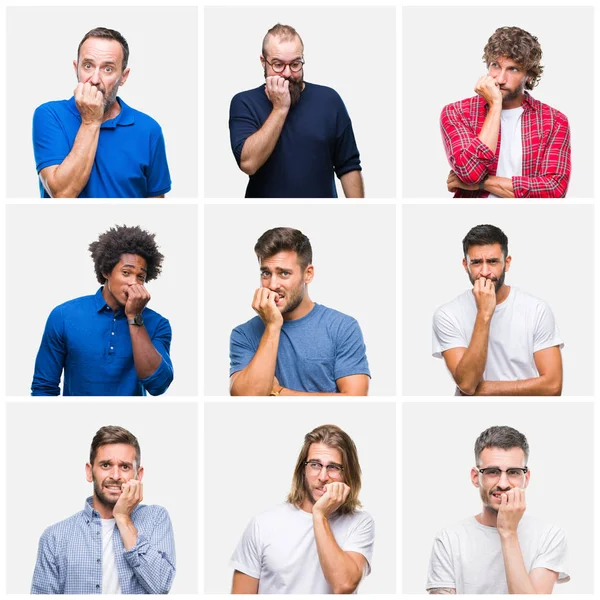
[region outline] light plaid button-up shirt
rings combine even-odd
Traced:
[[[47,528],[41,536],[31,590],[31,594],[102,594],[102,527],[100,514],[92,508],[92,497],[86,500],[83,511]],[[135,546],[127,551],[124,546],[118,528],[114,527],[113,542],[115,557],[122,594],[165,594],[169,592],[175,575],[175,550],[172,526],[167,511],[162,507],[154,505],[138,505],[132,513],[131,518],[138,532]]]
[[[555,109],[534,99],[525,91],[521,129],[522,143],[522,176],[513,176],[512,181],[515,197],[565,197],[571,172],[570,131],[567,117]],[[478,95],[446,106],[442,111],[440,124],[446,154],[451,167],[461,181],[468,184],[477,184],[487,175],[496,175],[501,143],[500,133],[495,154],[477,137],[481,130],[489,108],[485,100]],[[488,197],[488,191],[470,191],[458,189],[454,197]]]

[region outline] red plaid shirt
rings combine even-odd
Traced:
[[[522,176],[512,176],[512,181],[515,197],[545,198],[550,197],[565,197],[569,181],[571,168],[569,123],[566,116],[555,109],[534,99],[526,92],[522,106],[524,110],[521,123],[522,147]],[[442,111],[440,124],[446,153],[450,166],[460,180],[468,184],[478,184],[486,175],[496,175],[501,140],[499,136],[495,155],[477,136],[481,130],[489,108],[485,100],[478,95],[446,106]],[[488,197],[489,193],[485,191],[470,191],[458,189],[454,197]]]

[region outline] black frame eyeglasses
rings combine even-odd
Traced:
[[[291,72],[295,73],[300,72],[305,64],[305,60],[303,58],[299,59],[289,62],[285,63],[282,61],[273,61],[278,62],[283,64],[283,67],[279,70],[275,67],[273,63],[269,62],[264,56],[263,58],[267,64],[269,64],[275,73],[281,73],[285,71],[286,66],[289,66]],[[292,64],[296,64],[294,63],[298,63],[301,65],[296,69],[292,68]]]
[[[492,479],[501,479],[502,473],[506,473],[508,479],[518,479],[526,475],[529,470],[527,466],[526,467],[514,468],[509,468],[505,470],[496,467],[478,468],[478,471],[485,477]]]
[[[340,477],[344,470],[343,466],[336,463],[331,463],[327,465],[324,465],[318,461],[314,460],[309,461],[305,461],[304,464],[306,466],[310,466],[314,473],[321,472],[324,466],[328,474],[331,478]]]

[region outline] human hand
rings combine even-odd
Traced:
[[[143,310],[150,300],[151,296],[143,284],[133,284],[124,290],[124,293],[127,299],[125,306],[125,314],[127,318],[133,318],[137,315],[142,313]]]
[[[283,317],[274,300],[280,295],[278,293],[273,291],[268,288],[261,287],[256,290],[253,298],[252,307],[257,313],[265,325],[265,327],[273,327],[280,328],[283,324]]]
[[[74,91],[75,102],[83,123],[86,124],[99,123],[101,124],[104,117],[104,94],[95,86],[87,82],[78,84]]]
[[[122,484],[121,493],[113,509],[113,516],[115,519],[122,518],[130,518],[132,512],[135,508],[143,499],[143,486],[142,482],[136,479],[132,479]]]
[[[454,193],[458,189],[468,190],[471,191],[478,190],[479,188],[478,184],[467,184],[461,181],[455,173],[455,172],[451,170],[447,179],[447,187],[448,191]]]
[[[518,525],[526,509],[525,494],[525,490],[521,488],[513,488],[501,494],[501,503],[498,511],[497,528],[501,536],[516,534]]]
[[[288,110],[291,105],[291,99],[289,89],[289,81],[280,76],[270,76],[266,78],[265,93],[273,105],[274,109]]]
[[[313,515],[327,518],[337,510],[346,500],[350,492],[350,487],[346,484],[342,482],[333,482],[324,485],[325,492],[317,501],[313,506]]]
[[[503,99],[499,84],[494,78],[488,75],[481,76],[475,85],[474,90],[478,95],[485,99],[490,106],[496,104],[502,105]]]
[[[476,301],[477,311],[485,317],[491,318],[496,308],[496,292],[494,282],[490,279],[484,277],[480,277],[474,282],[473,292]]]

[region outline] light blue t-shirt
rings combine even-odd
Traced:
[[[313,309],[306,315],[300,319],[284,321],[280,337],[275,375],[281,385],[289,389],[308,392],[338,392],[336,380],[350,375],[363,374],[370,376],[365,346],[359,325],[354,318],[324,306],[315,303]],[[251,361],[257,350],[264,331],[264,322],[257,316],[232,330],[230,341],[230,375],[244,369]]]
[[[128,106],[122,99],[117,98],[122,110],[115,118],[104,122],[101,126],[96,154],[88,182],[80,193],[79,198],[145,198],[165,195],[172,187],[166,156],[165,143],[160,125],[149,116]],[[81,123],[81,117],[75,103],[75,98],[67,100],[49,102],[37,107],[33,119],[33,142],[37,173],[47,166],[60,165],[71,151]],[[40,181],[40,193],[42,198],[49,198],[48,194]]]

